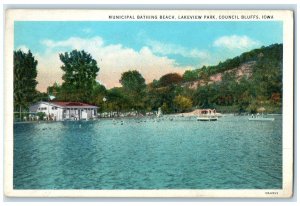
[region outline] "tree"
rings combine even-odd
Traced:
[[[69,53],[65,52],[64,54],[59,54],[60,59],[63,63],[63,66],[60,68],[65,72],[62,78],[64,81],[62,85],[62,92],[65,93],[65,97],[67,96],[72,97],[71,101],[82,101],[86,102],[91,95],[94,83],[97,75],[99,71],[96,60],[93,59],[91,55],[83,50],[81,51],[74,50]]]
[[[191,109],[193,105],[193,103],[191,99],[187,97],[180,95],[179,95],[174,98],[174,103],[175,107],[178,112],[186,112],[190,110],[191,110]]]
[[[167,102],[164,102],[161,107],[162,112],[165,114],[167,114],[171,112],[170,108],[169,107],[166,103]]]
[[[135,94],[140,94],[146,87],[145,80],[141,74],[137,71],[135,70],[132,70],[122,73],[121,77],[120,82],[125,90],[130,93]]]
[[[161,87],[159,88],[149,88],[147,92],[147,99],[148,99],[147,103],[151,106],[152,110],[156,110],[164,104],[165,106],[164,105],[165,110],[163,110],[164,113],[168,113],[171,112],[173,101],[175,94],[174,89],[170,87]]]
[[[53,85],[48,87],[47,90],[48,95],[56,96],[54,97],[57,98],[60,93],[61,87],[59,84],[60,83],[55,82]]]
[[[106,89],[104,85],[100,84],[100,83],[95,81],[93,85],[93,87],[91,95],[89,99],[89,103],[90,103],[99,107],[99,111],[104,111],[105,104],[106,103],[102,100],[107,97],[107,95],[108,91]]]
[[[227,71],[222,74],[222,80],[219,84],[219,92],[220,92],[218,100],[220,105],[224,105],[229,106],[233,104],[234,102],[234,95],[238,88],[237,83],[236,73],[233,71]]]
[[[208,108],[213,107],[216,102],[218,98],[218,94],[220,90],[220,86],[219,88],[217,84],[210,84],[212,85],[207,85],[198,87],[193,96],[193,101],[195,105],[201,108]]]
[[[137,71],[136,70],[133,70],[122,73],[120,81],[121,85],[122,84],[126,97],[130,103],[132,107],[132,108],[137,109],[139,110],[144,109],[145,96],[145,92],[146,86],[145,80],[141,74]]]
[[[201,79],[206,86],[210,80],[210,76],[206,70],[202,69],[201,69],[198,74],[199,79]]]
[[[257,62],[253,69],[253,80],[256,86],[257,94],[260,95],[266,96],[267,98],[271,98],[272,94],[275,93],[282,93],[282,62],[275,59],[271,59],[265,58]]]
[[[170,74],[163,75],[159,80],[160,86],[166,86],[175,85],[181,83],[183,81],[183,77],[177,73],[168,73]]]
[[[118,111],[116,112],[130,110],[130,103],[127,96],[126,96],[124,92],[124,88],[118,88],[117,87],[110,89],[107,93],[107,104],[109,105],[107,109],[111,111]]]
[[[152,110],[156,110],[160,107],[161,107],[164,113],[171,113],[175,111],[173,100],[174,100],[175,96],[181,93],[183,89],[180,84],[183,80],[182,76],[176,73],[169,73],[167,74],[162,76],[159,80],[155,80],[150,84],[148,85],[147,94],[147,104]]]
[[[196,70],[186,70],[183,75],[183,81],[185,82],[194,81],[198,79],[198,72],[200,71]]]
[[[13,64],[14,74],[14,106],[15,110],[20,110],[18,111],[22,112],[22,109],[26,108],[34,101],[37,94],[36,87],[37,83],[36,79],[37,75],[37,66],[38,62],[34,57],[30,50],[26,53],[20,50],[16,51],[14,51],[14,60]]]

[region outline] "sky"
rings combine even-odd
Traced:
[[[14,25],[14,50],[22,49],[25,53],[30,49],[38,63],[37,90],[46,92],[46,88],[56,82],[61,83],[63,73],[61,69],[62,63],[59,59],[59,53],[70,52],[75,49],[84,50],[92,55],[100,68],[97,78],[98,82],[109,88],[120,86],[119,80],[123,72],[130,70],[138,70],[145,78],[147,83],[159,78],[163,75],[172,72],[183,74],[185,70],[197,69],[205,65],[215,65],[227,59],[232,58],[252,49],[283,42],[282,30],[283,24],[278,21],[229,21],[223,22],[179,21],[169,22],[155,21],[149,22],[125,21],[101,21],[97,22],[61,21],[17,21]]]

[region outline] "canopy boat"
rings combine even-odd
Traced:
[[[201,111],[200,109],[197,119],[197,121],[217,121],[218,119],[218,114],[220,113],[216,113],[216,110],[215,109],[211,110],[213,109],[202,109]]]

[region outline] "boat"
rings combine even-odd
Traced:
[[[252,117],[247,119],[250,121],[273,121],[276,119],[272,117],[265,117],[262,115],[261,117],[258,113],[257,115],[253,116],[255,115],[250,116]]]
[[[218,117],[212,116],[203,116],[201,117],[197,117],[197,121],[217,121],[218,119]]]
[[[215,109],[211,110],[213,109],[202,109],[200,110],[199,111],[199,115],[198,113],[197,121],[217,121],[219,116],[221,116],[218,112],[217,114]]]
[[[275,119],[276,118],[264,117],[252,117],[247,119],[250,121],[274,121]]]

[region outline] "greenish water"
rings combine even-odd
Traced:
[[[77,122],[31,123],[14,125],[14,165],[13,184],[15,189],[189,189],[260,189],[282,188],[282,116],[275,116],[275,122],[264,122],[248,121],[247,117],[225,116],[214,122],[199,122],[194,118],[178,117],[171,121],[168,116],[159,121],[150,118]]]

